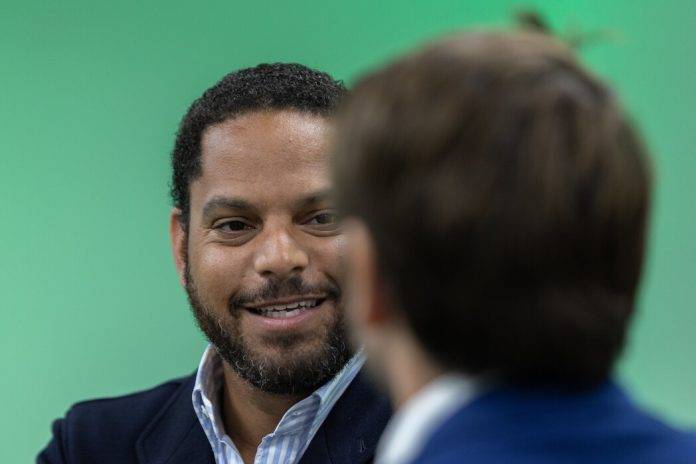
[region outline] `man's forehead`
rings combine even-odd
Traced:
[[[255,113],[226,121],[207,130],[202,141],[202,174],[191,183],[192,202],[202,207],[214,198],[238,198],[257,205],[282,205],[297,204],[307,198],[330,189],[328,158],[328,123],[325,118],[297,112],[277,112],[269,114]]]
[[[328,175],[329,169],[329,159],[326,151],[308,152],[286,151],[282,150],[272,151],[258,149],[222,151],[204,153],[202,160],[201,178],[212,180],[216,179],[241,182],[252,180],[256,182],[265,180],[269,177],[284,178],[301,178],[311,175]]]
[[[218,150],[205,151],[202,155],[202,165],[201,176],[196,180],[202,183],[210,185],[231,183],[236,184],[254,184],[285,183],[285,185],[311,182],[329,177],[330,170],[327,149],[323,147],[299,150],[288,147],[277,146],[273,147],[253,146],[248,145],[244,147],[236,146],[222,147]]]
[[[231,118],[209,127],[204,131],[201,142],[202,164],[224,160],[230,163],[265,162],[324,162],[328,144],[330,125],[326,118],[312,114],[285,110],[279,110],[254,112]]]

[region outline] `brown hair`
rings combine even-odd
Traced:
[[[582,68],[569,48],[549,37],[536,33],[482,31],[466,33],[437,41],[359,80],[340,117],[334,167],[339,203],[347,215],[357,216],[367,224],[376,242],[380,270],[415,333],[426,349],[444,365],[473,373],[494,372],[517,379],[595,382],[606,377],[623,345],[641,273],[650,187],[649,170],[645,149],[610,89]]]

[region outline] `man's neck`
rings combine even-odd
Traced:
[[[258,447],[265,436],[273,432],[287,410],[302,399],[302,397],[270,394],[260,390],[239,377],[234,370],[225,364],[223,369],[224,381],[221,393],[222,415],[226,433],[231,438],[241,455],[245,463],[253,462]]]

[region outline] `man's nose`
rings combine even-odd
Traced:
[[[302,248],[286,229],[281,228],[264,232],[263,241],[256,254],[254,264],[256,272],[265,276],[269,276],[273,275],[277,277],[283,278],[288,276],[294,272],[300,272],[308,266],[309,262],[309,257],[305,250]]]

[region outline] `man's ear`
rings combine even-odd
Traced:
[[[187,250],[186,249],[188,240],[186,235],[187,233],[184,227],[182,213],[179,208],[172,208],[170,215],[169,230],[172,252],[179,279],[182,286],[186,286],[186,282],[185,267]]]
[[[389,323],[394,317],[394,302],[385,281],[378,271],[378,258],[374,240],[366,225],[358,219],[346,218],[342,226],[348,242],[347,253],[347,287],[348,299],[347,312],[352,324],[357,330],[376,329]]]

